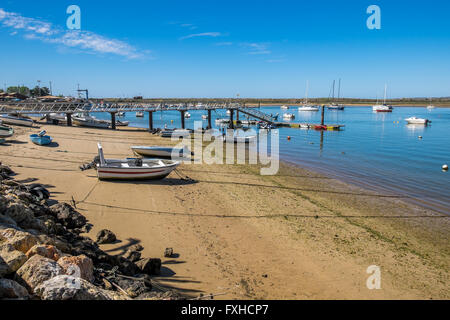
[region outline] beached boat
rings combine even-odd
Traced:
[[[141,118],[145,117],[144,116],[144,112],[136,112],[136,117]]]
[[[30,138],[31,140],[34,144],[42,146],[51,144],[52,140],[52,138],[51,137],[46,135],[46,131],[44,130],[38,134],[34,134],[30,135]]]
[[[162,131],[161,132],[161,137],[167,138],[178,137],[185,137],[190,135],[192,133],[188,130],[182,129],[166,129]]]
[[[0,115],[0,120],[5,124],[16,125],[23,126],[32,127],[34,122],[33,121],[32,119],[19,116],[20,115]]]
[[[99,162],[96,166],[99,179],[117,179],[134,180],[143,179],[147,180],[154,179],[162,179],[166,177],[181,164],[180,162],[171,160],[151,159],[105,159],[103,152],[103,148],[99,142],[98,146]]]
[[[430,123],[431,123],[431,121],[427,119],[414,117],[411,117],[404,120],[409,124],[413,124],[426,125]]]
[[[0,126],[0,138],[8,138],[14,135],[14,129],[10,127],[4,126]]]
[[[72,118],[75,125],[86,127],[99,128],[109,128],[111,124],[111,121],[101,120],[99,120],[94,117],[90,116],[91,115],[84,113],[86,114],[78,114]]]
[[[187,158],[194,154],[190,151],[188,147],[180,148],[169,147],[153,146],[132,146],[131,148],[136,155],[147,157],[158,158]]]

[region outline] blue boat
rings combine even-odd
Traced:
[[[45,136],[46,132],[44,131],[42,131],[42,132],[38,134],[34,134],[30,135],[30,138],[33,143],[41,146],[48,145],[52,142],[52,138],[49,136]]]

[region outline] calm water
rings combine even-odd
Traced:
[[[280,155],[282,159],[310,168],[361,186],[391,194],[408,196],[411,201],[419,202],[440,212],[450,213],[450,199],[449,194],[450,172],[442,172],[441,168],[443,164],[450,164],[450,109],[438,108],[430,111],[425,108],[402,107],[394,109],[393,113],[375,114],[370,107],[348,107],[343,111],[326,111],[326,124],[342,124],[346,126],[343,131],[332,131],[320,132],[311,130],[280,128]],[[170,127],[181,127],[180,113],[175,111],[154,114],[154,127],[162,127],[166,124]],[[320,112],[298,112],[296,106],[287,111],[296,115],[295,122],[320,123]],[[430,127],[407,125],[404,119],[411,116],[423,117],[432,120]],[[137,118],[130,113],[124,118],[137,127],[148,127],[148,114],[143,118]],[[193,121],[201,121],[201,117],[206,111],[191,111],[191,119],[186,119],[186,127],[193,128]],[[285,110],[280,110],[279,105],[260,109],[267,113],[280,114],[280,119]],[[226,118],[225,111],[213,112],[213,118]],[[100,115],[97,117],[107,119],[110,115]],[[287,136],[291,136],[291,140],[287,141]]]

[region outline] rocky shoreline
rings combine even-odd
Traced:
[[[116,242],[115,233],[104,229],[97,234],[97,242],[80,234],[89,232],[91,227],[86,218],[75,209],[76,204],[58,203],[49,200],[50,194],[44,185],[19,183],[13,179],[14,172],[8,167],[0,164],[0,299],[41,300],[130,300],[183,299],[176,292],[165,290],[153,282],[150,276],[160,274],[161,259],[141,258],[142,245],[131,246],[126,253],[120,256],[110,255],[100,249],[99,244]]]

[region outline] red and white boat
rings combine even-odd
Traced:
[[[154,159],[121,159],[123,160],[115,159],[104,159],[103,149],[100,143],[98,144],[99,162],[97,165],[97,173],[99,179],[113,179],[136,180],[141,180],[162,179],[166,177],[181,164],[177,161]]]
[[[387,84],[385,85],[384,96],[384,102],[382,105],[378,104],[373,106],[373,111],[376,112],[391,112],[393,111],[393,107],[391,105],[387,105],[386,103],[387,93]]]

